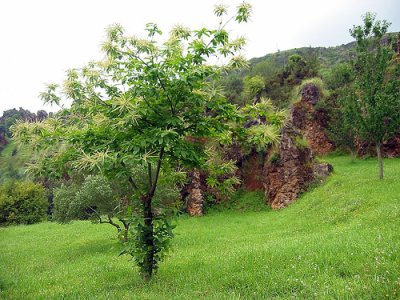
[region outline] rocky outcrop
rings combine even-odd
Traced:
[[[333,166],[328,163],[314,163],[313,166],[313,176],[315,180],[322,180],[326,178],[333,170]]]
[[[187,195],[187,207],[186,209],[190,216],[202,216],[203,214],[203,208],[204,200],[201,188],[201,175],[199,170],[198,169],[194,169],[191,173],[189,177],[191,178],[191,182],[189,184],[186,189]]]
[[[318,164],[314,158],[314,154],[320,155],[328,153],[334,150],[334,145],[330,141],[326,132],[327,122],[327,115],[323,111],[315,109],[316,104],[319,102],[321,97],[319,89],[314,84],[306,84],[301,91],[301,100],[292,106],[288,122],[282,131],[279,152],[274,154],[270,153],[266,159],[263,172],[263,184],[268,204],[274,209],[284,208],[297,199],[300,194],[305,191],[310,184],[315,181],[321,181],[333,171],[332,166],[326,163]]]
[[[258,153],[254,151],[248,155],[239,159],[240,164],[239,175],[242,180],[242,187],[246,190],[250,191],[259,190],[264,190],[266,197],[266,202],[274,209],[284,208],[296,200],[301,193],[305,191],[310,184],[315,181],[321,181],[332,172],[332,166],[326,163],[319,164],[315,162],[312,150],[306,145],[301,131],[290,122],[282,129],[280,145],[276,154],[272,148],[268,149],[265,154]],[[206,179],[207,175],[196,169],[188,174],[189,182],[182,191],[182,199],[186,199],[186,210],[190,216],[203,216],[204,196],[206,194],[218,197],[218,193],[206,185]]]
[[[267,160],[264,169],[264,187],[266,196],[268,203],[272,208],[277,209],[285,207],[295,200],[296,200],[300,193],[303,192],[308,185],[313,179],[312,153],[310,149],[299,144],[296,140],[302,138],[301,132],[291,124],[287,124],[283,130],[279,150],[279,154],[275,154],[276,158]]]
[[[294,127],[295,127],[301,130],[309,145],[313,152],[318,155],[324,155],[334,150],[334,145],[329,139],[326,131],[328,116],[324,111],[315,109],[315,105],[319,102],[321,97],[319,89],[313,84],[306,84],[301,91],[301,100],[293,105],[291,109],[291,117]]]
[[[284,208],[297,199],[301,193],[305,191],[310,184],[315,181],[321,181],[332,172],[332,166],[328,164],[317,164],[314,158],[314,154],[325,154],[332,151],[334,147],[326,134],[327,116],[323,111],[314,109],[321,96],[318,88],[312,84],[306,84],[301,92],[302,100],[292,106],[290,116],[281,133],[281,139],[278,149],[265,149],[264,153],[259,153],[253,149],[249,154],[244,155],[239,144],[236,142],[224,151],[224,159],[235,161],[238,168],[237,176],[241,178],[243,188],[249,191],[264,190],[266,197],[266,202],[274,209]],[[205,184],[207,175],[196,170],[189,173],[190,183],[185,187],[183,197],[187,204],[187,212],[192,216],[203,216],[204,195],[218,194]],[[255,125],[249,122],[246,126]]]
[[[310,184],[317,180],[322,180],[330,174],[333,169],[331,165],[326,163],[319,164],[315,162],[311,149],[300,142],[303,137],[300,130],[294,127],[292,123],[288,123],[283,130],[279,150],[279,154],[275,154],[274,159],[267,159],[264,168],[264,186],[267,202],[274,209],[284,208],[297,199],[300,194],[305,191]]]

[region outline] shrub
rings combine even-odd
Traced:
[[[27,181],[11,181],[0,186],[0,225],[25,224],[31,224],[39,222],[46,218],[46,214],[48,206],[48,202],[46,196],[44,187],[39,184]]]

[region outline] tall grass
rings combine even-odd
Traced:
[[[351,162],[349,157],[332,157],[327,160],[335,166],[335,172],[326,182],[303,195],[298,202],[283,210],[271,211],[211,210],[207,216],[200,218],[182,217],[178,219],[173,251],[161,266],[158,275],[149,283],[143,283],[127,256],[116,256],[121,247],[116,238],[113,228],[81,221],[66,225],[49,223],[0,229],[0,298],[7,299],[253,299],[399,299],[400,293],[400,160],[385,160],[386,179],[378,180],[376,160],[368,160]],[[250,198],[258,198],[252,196],[242,201],[247,205]]]

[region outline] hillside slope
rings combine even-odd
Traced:
[[[25,173],[27,163],[30,162],[34,154],[32,149],[27,146],[17,147],[13,141],[11,140],[4,148],[0,153],[0,183],[10,179],[19,179],[27,177]]]
[[[119,299],[285,299],[298,297],[304,299],[398,299],[400,295],[400,170],[400,159],[385,160],[386,180],[377,180],[377,166],[375,160],[356,161],[352,163],[348,157],[332,157],[327,160],[335,166],[334,174],[322,185],[305,194],[295,204],[284,210],[255,212],[215,211],[202,218],[181,217],[178,221],[173,251],[162,265],[154,281],[144,285],[126,256],[116,256],[121,247],[117,242],[113,228],[81,221],[68,225],[49,223],[0,229],[0,298],[5,299]]]

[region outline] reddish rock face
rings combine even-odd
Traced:
[[[252,191],[263,190],[262,177],[263,179],[263,173],[264,155],[258,153],[254,151],[247,157],[243,161],[242,165],[240,169],[240,174],[242,179],[242,183],[246,191]]]
[[[263,183],[268,203],[272,208],[277,209],[284,208],[297,199],[300,194],[306,190],[310,183],[316,180],[320,180],[329,175],[332,170],[332,166],[328,164],[316,164],[314,160],[313,154],[322,155],[330,152],[334,149],[334,145],[330,142],[326,132],[327,120],[326,114],[322,111],[316,111],[314,107],[318,102],[320,98],[320,94],[318,88],[312,84],[308,84],[302,89],[301,93],[302,97],[300,102],[294,104],[291,109],[289,122],[286,125],[282,132],[279,151],[279,158],[272,161],[267,158],[263,171],[264,177]],[[309,147],[300,142],[303,137],[307,140]]]
[[[249,155],[244,156],[239,144],[235,143],[229,148],[225,149],[224,158],[234,160],[239,168],[238,174],[242,180],[242,185],[247,191],[264,190],[268,204],[274,209],[284,208],[297,199],[300,194],[305,191],[311,182],[323,179],[333,170],[329,164],[315,164],[313,154],[325,154],[333,150],[334,146],[329,140],[326,133],[327,118],[324,112],[315,110],[314,106],[319,100],[319,91],[317,87],[310,84],[303,87],[301,101],[292,106],[290,119],[281,132],[281,139],[279,147],[279,153],[273,154],[271,149],[266,149],[266,155],[254,151]],[[205,184],[206,174],[201,174],[197,169],[189,174],[191,181],[183,192],[183,198],[187,198],[187,212],[192,216],[203,216],[203,193],[216,193]],[[303,143],[303,139],[307,140],[309,146]]]
[[[283,129],[279,152],[279,158],[273,161],[267,160],[264,169],[264,188],[268,203],[272,208],[277,209],[288,206],[292,202],[296,200],[300,193],[304,191],[309,184],[314,178],[313,173],[312,154],[310,148],[301,146],[296,143],[296,139],[301,138],[301,132],[289,124]]]
[[[327,123],[327,115],[322,111],[317,111],[313,108],[318,102],[320,98],[318,88],[312,84],[308,84],[302,89],[301,93],[302,97],[300,102],[296,103],[292,106],[291,113],[292,122],[295,127],[301,130],[309,145],[313,152],[318,155],[324,155],[334,150],[334,145],[329,139],[326,131]]]
[[[190,216],[202,216],[203,214],[203,205],[204,201],[201,189],[201,184],[200,171],[196,169],[192,172],[192,173],[190,177],[192,181],[189,185],[187,189],[188,194],[187,203],[187,212],[188,212]]]
[[[398,133],[395,137],[387,141],[386,141],[382,144],[383,150],[383,155],[386,157],[400,157],[400,133]]]
[[[333,169],[331,165],[326,163],[316,164],[313,157],[311,149],[302,145],[296,141],[302,137],[301,131],[289,123],[282,132],[282,136],[279,151],[279,158],[272,160],[266,160],[264,168],[264,181],[263,183],[268,204],[274,209],[284,208],[297,199],[300,194],[306,190],[310,183],[316,180],[322,180],[330,174]]]

